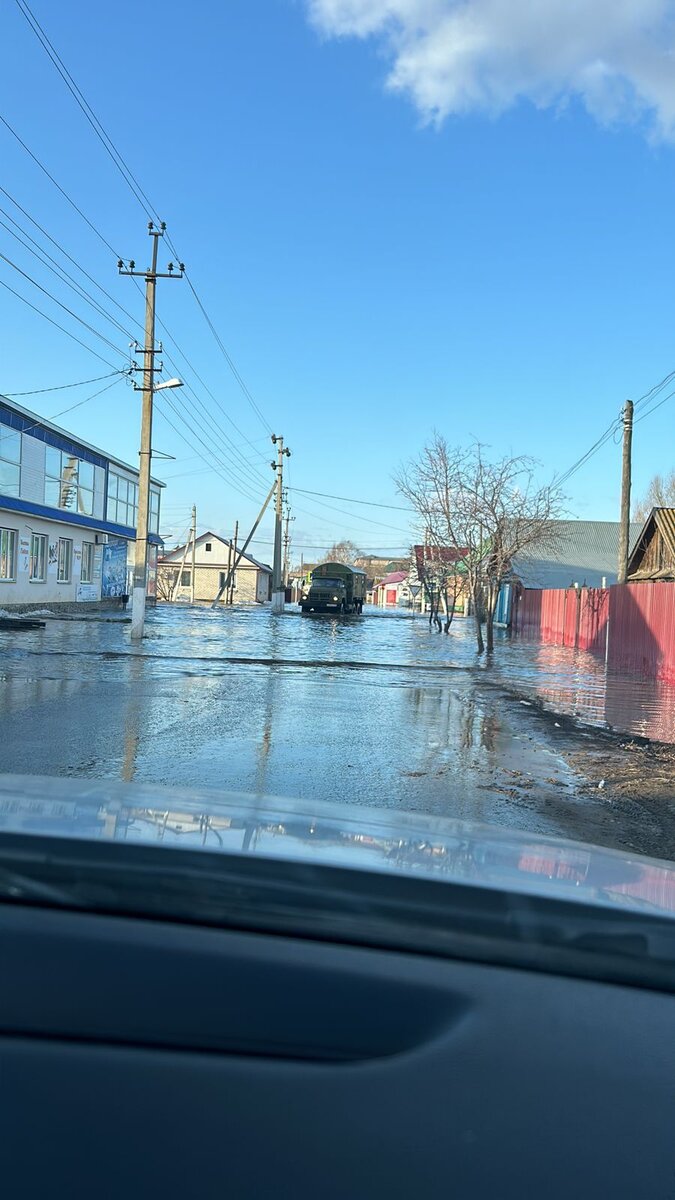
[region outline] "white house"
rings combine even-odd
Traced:
[[[232,542],[211,532],[206,532],[195,539],[195,601],[213,601],[226,581],[233,559],[234,550]],[[170,598],[180,601],[190,600],[192,595],[192,547],[183,545],[162,557],[158,567],[160,582],[160,598]],[[242,604],[265,603],[270,600],[272,571],[268,565],[259,562],[247,553],[242,557],[234,574],[233,598],[235,603]]]

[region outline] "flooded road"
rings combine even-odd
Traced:
[[[364,805],[458,817],[669,856],[673,838],[660,816],[633,803],[624,805],[620,821],[596,779],[581,778],[565,753],[578,738],[508,692],[542,691],[571,710],[601,693],[590,664],[577,662],[563,681],[555,648],[505,642],[499,646],[495,666],[477,658],[468,624],[457,618],[448,637],[430,633],[426,618],[372,612],[362,618],[302,617],[294,609],[277,618],[263,608],[213,611],[205,607],[160,606],[148,618],[148,635],[140,646],[132,646],[126,622],[49,620],[44,631],[1,634],[0,724],[3,772],[122,779]]]

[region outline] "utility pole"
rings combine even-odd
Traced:
[[[191,566],[191,604],[195,603],[195,576],[196,554],[196,505],[192,505],[192,518],[191,531],[192,543]]]
[[[270,489],[266,497],[255,521],[242,547],[234,557],[231,567],[228,567],[228,575],[226,579],[220,587],[217,595],[211,605],[212,609],[217,608],[223,594],[227,592],[232,574],[236,571],[239,562],[244,555],[260,523],[276,489],[276,479]]]
[[[288,503],[288,496],[286,493],[286,512],[284,528],[284,542],[283,565],[283,585],[285,589],[288,585],[290,567],[290,559],[289,555],[290,543],[290,538],[289,525],[290,521],[296,519],[290,516],[290,507]]]
[[[229,575],[230,581],[228,594],[226,598],[226,603],[231,607],[233,603],[236,573],[236,567],[233,567]],[[235,526],[233,544],[233,563],[236,563],[237,559],[237,553],[238,535],[239,523],[237,519]]]
[[[184,265],[180,262],[178,273],[174,273],[174,264],[170,263],[165,274],[157,272],[158,241],[164,234],[166,227],[164,221],[158,229],[149,221],[148,232],[152,239],[152,266],[145,271],[136,271],[134,259],[130,261],[127,267],[121,258],[117,264],[120,275],[143,276],[146,282],[145,340],[144,348],[143,387],[134,384],[134,389],[142,392],[141,444],[139,454],[139,487],[132,597],[131,638],[137,640],[143,638],[146,601],[151,463],[152,449],[152,430],[155,363],[154,356],[162,350],[155,347],[155,302],[156,282],[158,278],[183,278]]]
[[[276,462],[271,463],[272,469],[276,471],[275,522],[272,593],[272,612],[278,614],[283,613],[285,605],[285,593],[282,580],[282,509],[283,487],[283,456],[290,456],[290,450],[284,447],[283,437],[272,434],[271,440],[277,447],[278,457]]]
[[[633,416],[633,401],[627,400],[624,407],[623,418],[622,482],[621,489],[621,504],[617,582],[625,583],[627,579],[629,546],[630,517],[631,468]]]

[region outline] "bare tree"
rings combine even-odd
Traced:
[[[319,561],[320,563],[329,562],[337,562],[349,565],[353,565],[356,559],[360,557],[361,553],[358,547],[352,542],[348,540],[343,540],[334,544],[327,553]]]
[[[653,476],[643,497],[635,503],[633,511],[633,519],[643,523],[649,515],[653,507],[675,507],[675,470],[671,470],[669,474],[664,477],[659,474]]]
[[[173,600],[174,593],[179,573],[179,568],[168,564],[159,563],[157,570],[157,599],[160,601],[169,602]]]
[[[460,447],[451,448],[437,432],[418,457],[402,468],[395,477],[396,485],[418,514],[425,545],[446,552],[450,549],[455,553],[461,568],[474,615],[478,652],[494,648],[494,620],[500,588],[509,575],[514,558],[551,545],[556,538],[554,521],[562,512],[562,495],[553,487],[537,487],[535,483],[535,462],[526,456],[506,457],[493,461],[487,460],[483,447],[475,441],[468,449]],[[483,622],[486,627],[485,642],[482,629]]]

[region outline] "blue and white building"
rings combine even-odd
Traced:
[[[138,509],[138,470],[92,446],[0,395],[0,609],[16,606],[45,607],[101,603],[129,593]],[[151,480],[148,595],[154,596],[159,533],[161,481]]]

